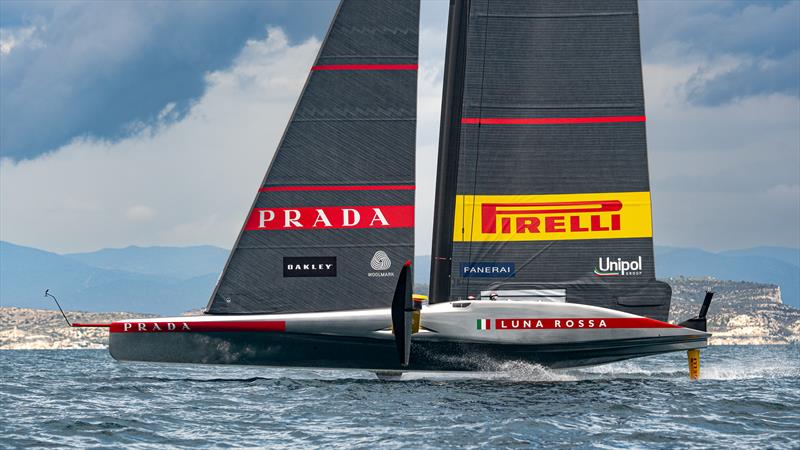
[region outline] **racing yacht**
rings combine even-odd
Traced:
[[[699,316],[679,325],[668,323],[671,287],[655,278],[637,0],[583,1],[450,0],[435,200],[429,299],[413,295],[416,105],[418,62],[419,2],[415,0],[341,0],[294,111],[205,310],[201,316],[133,319],[110,323],[110,353],[116,360],[366,369],[377,371],[447,370],[462,371],[491,370],[498,361],[525,361],[556,367],[591,365],[668,352],[699,349],[707,346],[706,317],[709,295]]]

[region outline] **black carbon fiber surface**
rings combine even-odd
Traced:
[[[264,187],[254,202],[254,208],[326,208],[330,220],[344,208],[358,206],[374,207],[413,206],[414,198],[417,64],[418,52],[419,2],[415,0],[342,0],[287,129],[265,178]],[[243,229],[207,309],[212,314],[281,313],[339,310],[390,306],[402,263],[413,258],[413,225],[387,228],[321,226],[317,228]],[[284,258],[336,258],[336,276],[302,276],[284,277]],[[341,190],[336,188],[356,186],[401,186],[407,189]],[[371,264],[376,255],[391,262],[389,268],[374,269]],[[284,190],[300,187],[304,190]]]
[[[574,0],[468,0],[456,2],[456,7],[468,8],[465,43],[466,49],[460,68],[447,76],[463,77],[463,93],[452,101],[460,103],[460,118],[443,118],[443,123],[473,119],[459,126],[459,140],[441,147],[450,153],[456,174],[454,197],[439,204],[456,211],[455,201],[464,201],[474,195],[525,195],[650,192],[644,119],[631,119],[594,123],[578,123],[569,120],[554,124],[512,122],[483,123],[476,119],[516,119],[633,118],[645,116],[639,36],[637,0],[584,1]],[[485,290],[560,286],[567,289],[567,301],[619,309],[659,319],[667,319],[671,293],[669,287],[655,280],[652,237],[553,240],[474,240],[469,236],[451,236],[458,233],[458,217],[442,215],[450,223],[434,227],[439,233],[433,240],[453,239],[450,254],[435,254],[431,265],[445,268],[433,271],[432,289],[436,302],[476,295]],[[513,278],[463,277],[462,264],[514,264]],[[637,260],[641,257],[642,266],[637,273],[613,277],[599,277],[595,272],[600,260]],[[450,56],[460,54],[453,48],[447,49]]]

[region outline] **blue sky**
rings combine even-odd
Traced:
[[[77,251],[123,245],[231,245],[288,117],[336,4],[330,1],[214,2],[4,2],[0,2],[0,217],[0,239],[57,251]],[[800,246],[800,2],[686,1],[640,1],[640,13],[656,242],[663,245],[695,246],[714,250],[766,245]],[[418,150],[418,253],[428,252],[447,3],[427,0],[422,9]]]

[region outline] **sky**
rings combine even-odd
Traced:
[[[330,1],[212,2],[19,2],[2,0],[0,12],[0,239],[57,252],[89,251],[107,247],[210,244],[229,248],[234,242],[300,92],[336,4]],[[800,1],[653,1],[641,0],[640,15],[655,244],[721,250],[767,245],[800,247]],[[423,1],[421,15],[417,153],[417,254],[429,254],[447,9],[447,1]]]

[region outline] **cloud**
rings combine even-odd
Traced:
[[[710,61],[710,65],[701,67],[686,83],[686,97],[690,102],[695,104],[718,105],[755,95],[763,94],[780,93],[800,97],[800,51],[789,54],[781,59],[759,58],[749,58],[741,60],[735,65],[724,71],[717,71],[717,61]]]
[[[55,151],[32,160],[14,161],[7,159],[0,161],[0,231],[2,239],[63,252],[133,244],[148,245],[178,245],[201,244],[232,245],[293,108],[320,43],[315,38],[292,46],[283,30],[272,28],[265,39],[248,41],[229,69],[209,73],[205,78],[205,93],[180,120],[167,120],[173,107],[168,104],[161,109],[162,122],[141,126],[132,136],[116,141],[93,138],[79,138]]]
[[[208,72],[203,78],[203,94],[182,111],[180,102],[164,101],[153,108],[152,119],[128,123],[128,137],[113,139],[88,136],[77,138],[56,150],[27,161],[0,161],[0,238],[55,251],[86,251],[108,246],[213,244],[227,247],[233,243],[292,110],[320,42],[316,38],[294,43],[283,30],[269,29],[268,37],[248,40],[227,68]],[[698,42],[684,23],[669,17],[655,25],[653,14],[664,11],[642,1],[642,29],[648,139],[653,198],[655,238],[659,244],[694,246],[715,250],[762,245],[800,246],[800,99],[790,91],[756,86],[749,90],[736,88],[734,81],[714,100],[692,101],[691,96],[713,94],[713,81],[734,76],[743,66],[776,64],[799,51],[763,38],[750,52],[725,42],[717,53],[711,44]],[[430,251],[438,144],[447,2],[423,2],[418,95],[416,244],[419,255]],[[673,14],[699,26],[691,14],[708,14],[739,21],[742,8],[737,4],[678,2]],[[761,52],[771,45],[781,51]],[[749,29],[757,31],[758,24],[748,24]],[[767,13],[782,5],[769,5]],[[768,25],[775,14],[766,14]]]
[[[128,125],[136,133],[117,141],[81,137],[49,154],[28,161],[3,160],[0,164],[0,232],[5,240],[65,252],[117,246],[214,244],[225,247],[232,245],[288,119],[319,45],[316,38],[292,47],[282,29],[272,28],[265,40],[249,40],[229,69],[210,73],[205,78],[206,92],[182,118],[174,119],[174,103],[167,103],[157,116],[161,119],[151,124],[141,122]],[[443,69],[445,30],[433,24],[422,29],[418,98],[416,242],[420,252],[429,252],[431,243]],[[45,213],[46,221],[36,218]]]
[[[640,13],[644,59],[677,65],[699,63],[693,76],[687,78],[679,92],[690,104],[716,106],[751,96],[777,93],[800,97],[800,33],[797,28],[800,21],[800,1],[781,2],[709,1],[649,1],[641,2]]]
[[[148,206],[144,205],[136,205],[128,208],[125,214],[126,217],[132,221],[147,221],[151,219],[156,215],[156,211],[152,208]]]
[[[648,137],[655,238],[658,243],[666,245],[695,246],[713,250],[748,247],[761,245],[800,246],[800,125],[800,98],[780,93],[752,95],[717,105],[697,104],[677,95],[696,74],[699,63],[678,65],[651,62],[644,65],[645,88],[648,120]]]
[[[13,49],[25,46],[32,48],[39,48],[43,47],[43,43],[34,37],[37,30],[35,26],[27,26],[29,27],[9,28],[0,28],[0,55],[9,55]]]
[[[335,6],[331,3],[229,1],[225,2],[138,2],[121,0],[112,2],[43,1],[35,2],[0,2],[3,17],[0,32],[0,154],[16,159],[32,158],[57,148],[80,136],[92,136],[112,140],[121,139],[136,131],[129,124],[150,124],[165,120],[157,115],[166,103],[174,103],[173,119],[181,118],[206,89],[205,73],[228,67],[246,41],[263,33],[265,23],[282,23],[287,34],[304,40],[325,27]]]
[[[646,108],[655,240],[659,244],[692,246],[715,250],[763,245],[800,246],[800,68],[800,1],[640,1],[640,16]]]

